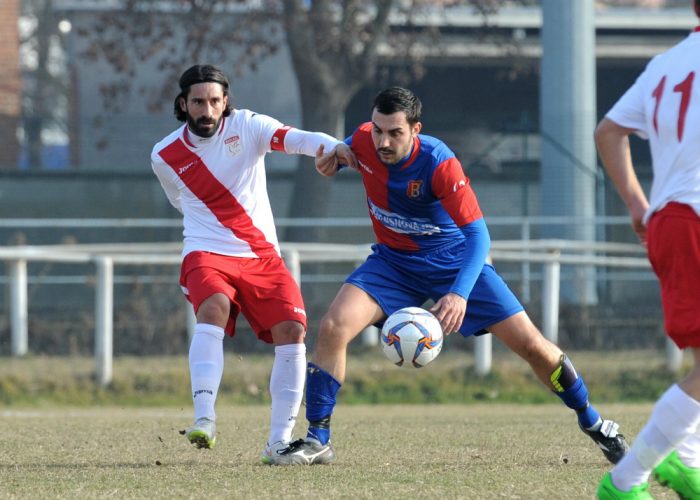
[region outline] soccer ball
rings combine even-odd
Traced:
[[[420,368],[432,362],[440,353],[443,343],[443,333],[439,321],[428,311],[418,307],[407,307],[399,310],[390,315],[383,325],[380,338],[383,352],[389,360],[398,366]]]

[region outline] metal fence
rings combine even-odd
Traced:
[[[90,266],[95,268],[95,353],[97,382],[102,385],[108,384],[112,379],[114,284],[114,266],[129,266],[149,264],[180,265],[181,243],[131,243],[127,244],[103,244],[0,247],[0,260],[5,261],[8,267],[10,329],[12,354],[18,357],[28,352],[28,282],[27,263],[32,261],[77,263],[85,265],[86,273],[91,273]],[[560,271],[562,265],[604,267],[648,270],[650,266],[646,257],[637,257],[644,252],[638,245],[621,243],[604,243],[554,240],[493,241],[490,258],[495,262],[517,262],[523,265],[538,264],[543,265],[542,288],[542,332],[551,341],[557,342],[559,312]],[[301,281],[301,267],[303,263],[342,262],[359,263],[371,252],[368,244],[357,245],[309,243],[282,243],[282,253],[296,280]],[[478,374],[487,374],[491,368],[491,335],[476,337],[475,344],[476,370]],[[681,360],[681,353],[667,342],[668,363],[669,369],[678,370]],[[188,306],[189,327],[191,332],[194,324],[193,314]]]

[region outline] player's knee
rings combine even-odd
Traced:
[[[221,294],[215,294],[203,301],[200,305],[196,315],[198,323],[206,323],[224,327],[228,320],[230,305],[228,298]]]
[[[691,347],[690,350],[694,357],[695,362],[690,371],[687,375],[687,378],[693,381],[700,391],[700,348],[695,347]]]
[[[319,335],[324,336],[332,335],[338,328],[339,322],[335,316],[332,313],[328,312],[322,318],[320,322],[319,329]]]
[[[347,326],[333,314],[329,312],[321,319],[318,340],[319,347],[323,348],[336,347],[341,347],[347,344],[348,340],[347,340],[351,335],[347,330]]]
[[[285,321],[274,326],[271,330],[273,341],[275,345],[282,345],[300,343],[304,343],[305,331],[303,325],[295,321]]]
[[[555,345],[548,341],[539,333],[528,335],[521,344],[519,354],[524,359],[533,366],[552,367],[557,364],[558,360],[562,353]]]

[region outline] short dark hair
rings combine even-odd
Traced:
[[[375,98],[372,109],[384,114],[392,114],[398,112],[404,112],[408,122],[412,125],[418,122],[421,118],[422,104],[419,98],[411,91],[405,88],[399,87],[390,87],[378,93]]]
[[[179,80],[180,93],[176,97],[174,103],[174,113],[177,119],[182,122],[186,122],[186,113],[180,108],[180,99],[183,98],[186,100],[192,85],[199,83],[211,82],[221,84],[225,96],[229,96],[229,83],[228,79],[222,70],[215,66],[211,65],[194,65],[186,70],[181,76]],[[231,102],[223,112],[223,116],[229,116],[231,113]]]

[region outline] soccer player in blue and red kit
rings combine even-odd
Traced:
[[[603,419],[589,402],[586,385],[567,356],[555,345],[544,338],[525,313],[522,306],[492,266],[485,263],[490,247],[490,237],[478,202],[460,163],[450,149],[440,140],[421,134],[421,101],[405,88],[393,87],[378,93],[373,104],[371,122],[363,123],[346,141],[354,152],[367,194],[368,209],[377,241],[372,254],[347,279],[322,320],[313,358],[307,369],[306,394],[306,415],[309,425],[306,439],[295,441],[271,461],[279,465],[331,463],[336,457],[330,442],[330,422],[337,395],[345,376],[347,346],[366,326],[380,323],[396,310],[408,306],[420,306],[430,298],[435,302],[431,309],[440,322],[445,333],[458,332],[464,336],[492,333],[530,364],[537,377],[577,414],[580,428],[595,441],[609,460],[614,463],[621,459],[628,447],[615,422]],[[316,154],[316,168],[322,175],[333,175],[342,161],[332,152]]]

